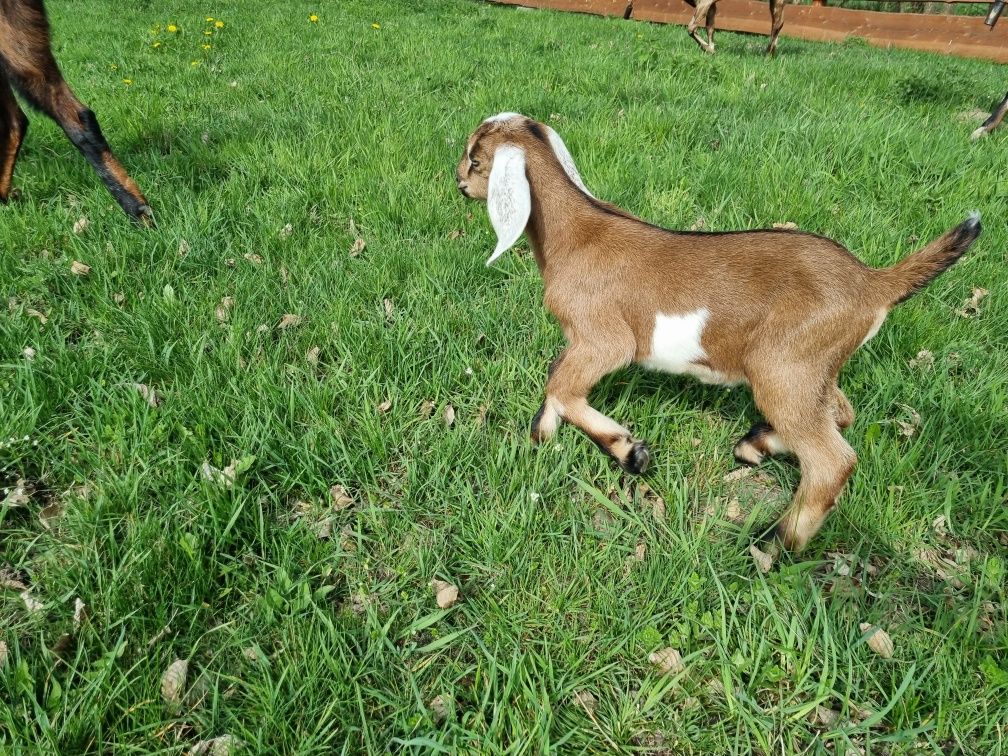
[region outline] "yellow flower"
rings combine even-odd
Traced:
[[[214,17],[206,17],[206,21],[208,22],[212,22],[215,20]]]
[[[161,46],[161,42],[160,41],[156,41],[152,43],[152,47],[156,49],[160,47]]]
[[[133,81],[132,79],[125,78],[124,77],[123,82],[126,86],[128,86],[132,85]]]
[[[202,47],[204,50],[208,50],[212,48],[212,45],[208,44],[203,44]]]
[[[309,21],[313,23],[314,23],[318,22],[319,18],[316,14],[311,14],[309,17]]]
[[[114,64],[110,64],[110,67],[112,71],[118,70],[118,65],[113,63]]]
[[[224,27],[225,25],[223,21],[217,20],[214,24],[215,27],[219,29]]]
[[[213,31],[209,30],[204,31],[204,33],[205,36],[211,36],[213,35]]]
[[[380,29],[381,27],[379,23],[372,23],[372,28],[375,29]]]
[[[191,62],[191,66],[195,67],[200,65],[200,61],[198,60],[194,60],[192,61]]]
[[[166,28],[166,30],[170,33],[175,33],[178,31],[178,27],[174,24],[168,24]]]

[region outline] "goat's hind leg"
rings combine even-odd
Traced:
[[[6,78],[0,69],[0,203],[6,203],[10,197],[15,166],[28,124],[28,119],[18,104]]]
[[[712,14],[716,0],[697,0],[693,16],[687,26],[688,34],[695,40],[702,50],[709,53],[714,53],[714,47],[708,31],[709,40],[705,41],[700,35],[698,29],[702,18],[710,21],[712,29]]]
[[[753,425],[749,431],[735,445],[733,449],[734,458],[741,464],[755,466],[761,464],[767,457],[788,454],[792,451],[772,426],[764,420]],[[834,386],[832,396],[832,410],[834,421],[841,432],[854,422],[854,411],[848,399],[838,386]]]
[[[634,438],[628,429],[590,406],[587,397],[593,387],[602,377],[629,363],[633,354],[632,347],[626,350],[613,349],[607,350],[575,346],[568,349],[555,364],[547,384],[546,397],[532,424],[532,439],[537,442],[551,438],[562,419],[582,430],[603,451],[629,472],[636,474],[644,473],[650,461],[650,452],[644,442]]]
[[[771,17],[771,30],[770,39],[767,50],[767,55],[773,55],[776,53],[778,38],[783,26],[783,13],[786,0],[769,0],[769,6]]]

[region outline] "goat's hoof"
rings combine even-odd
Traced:
[[[733,447],[733,454],[734,458],[739,464],[750,467],[754,467],[760,465],[766,456],[756,448],[747,438],[743,438]]]
[[[645,443],[641,441],[636,441],[632,446],[627,456],[624,466],[627,471],[633,474],[638,475],[643,474],[649,466],[651,459],[651,455],[649,449]]]
[[[156,224],[153,211],[148,204],[141,204],[136,209],[134,213],[132,214],[135,221],[142,226],[149,228],[157,226]]]

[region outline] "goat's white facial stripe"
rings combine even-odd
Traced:
[[[550,144],[558,160],[568,176],[574,184],[590,197],[595,198],[588,190],[583,182],[574,162],[573,158],[562,139],[556,131],[550,127],[546,126],[547,135]]]
[[[695,311],[682,315],[665,315],[660,312],[656,314],[651,353],[641,364],[650,369],[677,374],[688,374],[705,383],[728,385],[738,382],[695,362],[708,356],[701,345],[702,333],[710,313],[705,307]]]
[[[525,152],[513,144],[504,143],[495,152],[488,183],[487,206],[490,219],[498,238],[497,246],[485,264],[489,266],[517,241],[526,227],[531,211],[531,200],[530,187],[525,174]]]

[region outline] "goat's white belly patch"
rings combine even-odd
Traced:
[[[684,315],[673,315],[657,314],[652,339],[651,354],[640,363],[647,368],[669,373],[690,375],[705,383],[727,385],[739,382],[696,362],[705,358],[707,354],[701,345],[701,336],[709,314],[706,307]]]

